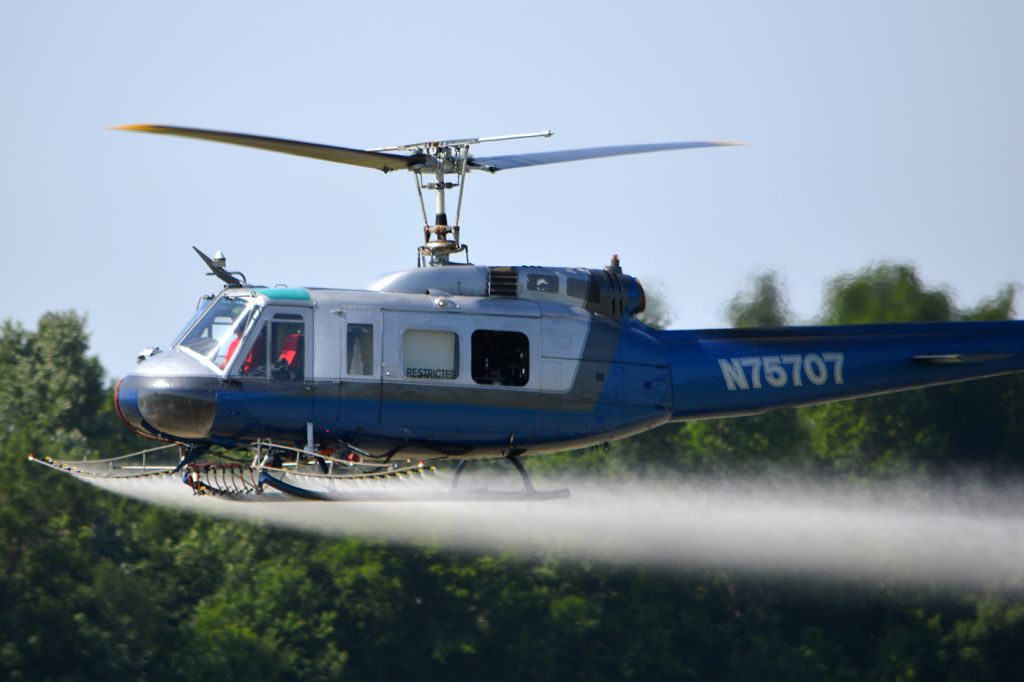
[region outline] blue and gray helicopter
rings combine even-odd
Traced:
[[[999,375],[1024,370],[1024,322],[969,322],[664,331],[648,327],[636,317],[646,308],[642,284],[622,271],[617,255],[604,269],[473,265],[458,234],[465,174],[630,154],[732,145],[727,142],[684,142],[604,147],[488,157],[470,155],[470,147],[482,142],[546,136],[550,133],[440,141],[362,150],[212,130],[135,124],[119,129],[235,144],[379,170],[414,172],[424,226],[417,268],[392,274],[361,290],[265,287],[248,284],[243,274],[229,271],[220,251],[212,258],[195,249],[224,289],[204,298],[169,350],[146,349],[136,370],[119,381],[115,399],[118,415],[131,429],[167,445],[111,460],[83,462],[40,461],[73,473],[107,478],[179,474],[194,492],[234,497],[265,493],[310,499],[501,497],[545,498],[566,496],[567,490],[535,490],[520,457],[602,444],[677,421],[735,416]],[[522,490],[506,493],[459,490],[459,477],[468,461],[488,458],[507,458],[521,474]],[[395,494],[391,480],[422,477],[432,459],[460,462],[446,485],[415,485]],[[445,192],[458,187],[457,217],[449,224]],[[428,220],[423,190],[435,192],[435,218]],[[161,448],[177,460],[158,463]]]

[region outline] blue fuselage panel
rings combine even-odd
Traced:
[[[129,374],[118,387],[118,406],[123,419],[135,429],[155,437],[190,442],[245,444],[263,437],[303,444],[309,422],[319,443],[341,440],[374,452],[405,445],[426,454],[495,456],[514,448],[540,452],[589,445],[644,431],[669,421],[746,414],[1014,372],[1024,369],[1024,322],[902,324],[768,329],[653,332],[639,325],[619,325],[604,321],[593,326],[586,346],[575,360],[575,376],[567,390],[504,386],[387,380],[307,381],[217,377],[199,371],[183,357],[160,360],[167,373]]]

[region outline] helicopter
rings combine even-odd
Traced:
[[[71,462],[30,456],[33,460],[73,474],[107,479],[178,475],[193,492],[239,499],[256,493],[311,500],[406,499],[553,499],[568,496],[568,489],[535,490],[521,457],[598,445],[679,421],[738,416],[1024,371],[1024,321],[876,324],[739,329],[659,330],[639,320],[647,302],[641,282],[623,272],[618,255],[604,268],[474,265],[459,231],[466,174],[633,154],[732,146],[734,142],[702,141],[609,146],[502,156],[474,156],[469,149],[480,143],[552,136],[551,132],[433,141],[363,150],[223,131],[147,124],[120,126],[115,129],[233,144],[390,172],[405,170],[414,173],[423,224],[416,268],[387,275],[363,290],[255,285],[239,271],[230,271],[221,251],[212,257],[193,247],[223,289],[204,297],[168,351],[150,348],[140,353],[138,368],[117,382],[114,402],[118,416],[131,430],[165,445],[112,459]],[[468,461],[499,458],[509,460],[519,474],[523,488],[512,492],[461,489],[458,483]],[[440,483],[426,475],[440,459],[458,461],[451,479]],[[445,192],[458,188],[455,220],[449,224]],[[434,191],[434,219],[429,221],[423,191]],[[402,477],[407,481],[398,493],[392,483]]]

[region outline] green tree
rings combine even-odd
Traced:
[[[826,284],[825,309],[822,317],[825,324],[843,324],[944,321],[954,319],[956,312],[950,295],[944,288],[928,288],[921,281],[914,267],[908,264],[882,263],[870,266],[851,274],[840,275]]]
[[[123,447],[130,438],[115,423],[99,363],[88,355],[84,319],[71,313],[45,315],[34,333],[9,322],[0,327],[0,550],[0,676],[4,679],[386,679],[801,680],[1013,679],[1024,663],[1024,609],[1014,597],[942,594],[863,581],[855,583],[746,576],[715,570],[679,574],[566,560],[455,553],[428,547],[401,548],[373,542],[316,538],[264,526],[196,517],[128,501],[23,461],[29,450],[76,458]],[[788,468],[834,467],[838,475],[885,478],[895,471],[951,467],[978,457],[1019,475],[1024,394],[1019,379],[1005,378],[817,408],[665,427],[603,449],[553,459],[567,468],[662,476],[667,470],[721,474]],[[868,321],[866,308],[932,316],[946,293],[922,285],[912,267],[884,265],[833,282],[833,319]],[[734,325],[775,325],[787,320],[784,292],[775,275],[761,275],[729,307]],[[1006,289],[969,310],[948,309],[945,319],[999,319],[1012,313],[1013,289]],[[846,287],[892,297],[892,304],[847,296]],[[344,513],[310,503],[309,514]]]
[[[778,273],[768,270],[751,276],[750,290],[739,292],[728,304],[726,310],[728,319],[732,327],[768,327],[785,325],[792,320],[792,314],[788,306],[784,288],[779,279]]]
[[[147,576],[122,570],[123,546],[109,506],[97,503],[98,495],[79,482],[28,465],[24,458],[27,452],[50,452],[69,459],[92,454],[87,435],[105,430],[99,411],[107,398],[98,359],[88,356],[84,319],[73,313],[46,313],[34,333],[7,321],[0,328],[0,481],[0,604],[0,675],[6,679],[39,679],[76,675],[83,678],[139,677],[160,655],[160,640],[170,634],[151,614],[159,610]]]
[[[1019,468],[1010,455],[1023,443],[1021,436],[1024,425],[1014,406],[1022,393],[1021,379],[1012,377],[945,387],[940,387],[806,408],[802,413],[810,429],[813,446],[821,462],[838,471],[855,475],[892,476],[910,473],[939,473],[965,464],[984,464],[989,469]],[[1015,289],[1009,286],[970,310],[958,311],[946,289],[926,287],[912,265],[883,263],[832,279],[827,286],[823,319],[829,324],[942,321],[962,319],[1005,319],[1012,314]]]

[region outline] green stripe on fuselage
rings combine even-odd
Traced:
[[[281,287],[279,288],[262,288],[254,290],[258,293],[263,295],[272,300],[288,300],[311,301],[310,293],[305,288],[287,288]]]

